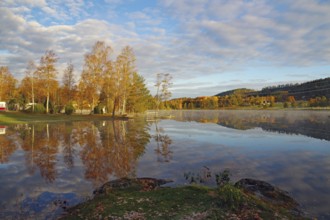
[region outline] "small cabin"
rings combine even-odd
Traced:
[[[0,102],[0,111],[6,111],[7,110],[6,106],[6,102]]]
[[[0,135],[4,135],[6,132],[6,126],[4,126],[0,125]]]

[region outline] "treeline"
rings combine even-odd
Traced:
[[[56,64],[59,58],[53,51],[46,51],[37,64],[32,61],[28,63],[25,76],[20,83],[13,76],[7,67],[0,67],[0,101],[6,101],[10,110],[25,110],[33,112],[37,112],[56,113],[65,111],[68,115],[77,110],[89,109],[93,113],[109,113],[122,115],[127,113],[138,112],[142,112],[154,105],[155,101],[146,87],[143,77],[138,74],[135,63],[136,60],[133,49],[129,46],[124,47],[119,55],[112,60],[113,52],[112,48],[101,41],[95,43],[91,51],[84,56],[84,65],[80,78],[76,80],[73,64],[69,62],[63,73],[62,84],[58,80],[58,71]]]
[[[325,107],[330,106],[330,99],[326,96],[310,98],[306,100],[300,99],[296,99],[295,96],[291,95],[286,91],[279,91],[271,95],[255,96],[251,95],[251,92],[245,92],[249,90],[243,89],[236,90],[231,90],[230,93],[223,93],[228,95],[214,96],[208,96],[193,98],[183,98],[173,99],[167,102],[166,106],[163,108],[176,109],[208,109],[231,108],[249,107],[258,108],[270,108],[274,107],[281,108],[294,108],[301,107],[299,108],[310,107]]]
[[[193,98],[182,98],[170,100],[165,107],[172,109],[211,109],[226,108],[249,107],[258,107],[262,108],[281,107],[287,108],[306,107],[323,107],[330,106],[330,78],[325,78],[299,84],[289,84],[266,87],[259,91],[243,88],[231,90],[220,93],[214,96],[208,96]]]
[[[263,97],[243,96],[240,94],[230,94],[232,95],[220,96],[221,97],[215,96],[207,96],[192,98],[185,98],[173,99],[167,102],[167,108],[180,110],[181,109],[213,109],[224,108],[241,107],[252,106],[269,107],[273,107],[275,102],[275,97],[273,96]]]
[[[330,77],[328,77],[328,78],[315,80],[299,84],[291,84],[272,86],[263,88],[262,90],[256,93],[257,95],[262,96],[274,95],[274,94],[286,92],[289,96],[294,96],[296,100],[303,100],[307,101],[309,99],[319,97],[326,97],[328,100],[330,97]]]
[[[254,92],[255,92],[255,90],[244,88],[240,88],[238,89],[230,90],[223,92],[220,93],[214,96],[228,96],[234,94],[242,94],[242,95],[247,93]]]

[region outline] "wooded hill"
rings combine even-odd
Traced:
[[[217,94],[218,97],[234,94],[238,94],[248,96],[276,96],[280,95],[293,96],[297,100],[308,100],[312,98],[319,97],[323,97],[330,98],[330,77],[327,78],[314,80],[299,84],[288,84],[273,86],[266,87],[259,91],[254,91],[250,89],[237,89],[224,92]]]
[[[251,90],[253,89],[242,88],[226,91],[213,96],[207,96],[192,98],[185,98],[173,99],[165,103],[164,108],[179,109],[209,109],[226,108],[249,107],[260,107],[264,108],[273,107],[278,107],[281,102],[284,108],[293,107],[291,108],[300,107],[302,108],[307,107],[323,107],[330,106],[330,77],[316,80],[298,84],[289,84],[266,87],[259,91]]]
[[[219,93],[216,95],[214,96],[227,96],[237,94],[246,94],[256,92],[258,92],[252,89],[242,88],[240,88],[238,89],[229,90],[224,92]]]

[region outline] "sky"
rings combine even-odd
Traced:
[[[114,58],[126,44],[134,48],[138,73],[145,78],[147,86],[153,95],[155,94],[156,73],[170,73],[173,77],[172,98],[185,97],[210,96],[228,90],[238,88],[260,89],[267,86],[290,83],[299,83],[316,79],[330,77],[330,0],[215,0],[99,0],[94,1],[80,0],[0,0],[0,66],[8,66],[12,74],[18,79],[23,79],[27,65],[30,60],[38,62],[46,50],[53,50],[59,58],[57,65],[59,81],[67,63],[72,62],[75,68],[75,73],[78,81],[84,61],[84,54],[89,53],[96,41],[103,41],[112,47]]]

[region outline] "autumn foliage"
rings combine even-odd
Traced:
[[[0,101],[6,101],[9,105],[9,110],[23,110],[31,112],[35,112],[35,105],[43,105],[45,108],[45,113],[55,113],[64,112],[65,107],[72,106],[77,113],[85,111],[93,113],[96,107],[102,109],[101,113],[108,113],[124,115],[128,113],[139,112],[145,111],[152,99],[149,91],[146,87],[143,77],[138,74],[135,63],[136,59],[132,48],[128,46],[124,47],[119,55],[114,58],[112,48],[103,42],[97,41],[91,51],[85,54],[84,59],[84,64],[79,79],[76,79],[75,68],[71,62],[68,63],[62,74],[59,73],[57,62],[59,58],[53,50],[46,51],[37,65],[34,61],[30,61],[27,65],[26,74],[19,84],[10,72],[7,66],[0,66]],[[62,75],[62,80],[59,80],[59,75]]]

